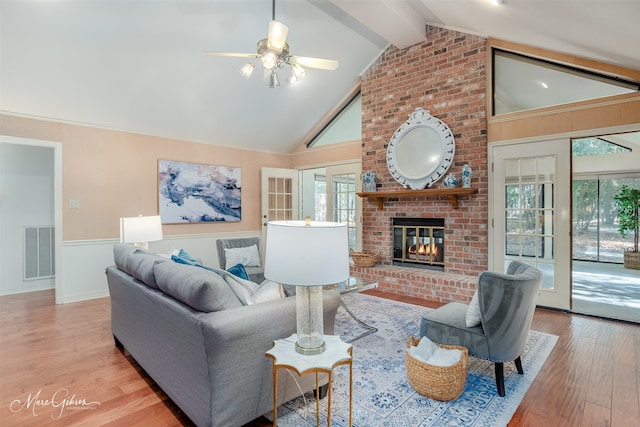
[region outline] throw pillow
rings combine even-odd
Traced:
[[[152,252],[144,249],[130,244],[116,243],[113,248],[114,258],[114,262],[117,267],[122,270],[126,272],[126,260],[129,255],[134,253],[145,254],[155,254]]]
[[[249,280],[249,277],[243,264],[239,263],[227,269],[228,272],[232,274],[245,280]]]
[[[156,281],[160,290],[195,309],[202,312],[211,312],[243,306],[226,282],[217,274],[202,268],[196,268],[192,266],[164,262],[155,264],[154,269]]]
[[[225,270],[218,270],[218,273],[222,279],[229,287],[241,303],[244,305],[250,304],[250,298],[257,290],[259,285],[249,280],[245,280]]]
[[[268,301],[280,299],[284,298],[282,286],[278,283],[271,281],[267,279],[262,283],[254,294],[250,298],[250,304],[255,304]]]
[[[224,268],[228,269],[235,265],[240,263],[246,266],[251,266],[260,267],[260,260],[259,253],[257,245],[253,245],[248,247],[238,248],[224,248],[225,254],[226,264]]]
[[[126,272],[137,279],[141,281],[150,287],[158,289],[158,286],[155,277],[154,268],[157,263],[168,262],[170,259],[155,255],[134,252],[127,257],[126,262]]]
[[[171,259],[176,262],[183,264],[190,265],[198,265],[199,263],[198,261],[185,251],[182,249],[178,250],[176,250],[171,253]]]
[[[480,325],[481,321],[481,317],[479,305],[478,294],[477,290],[476,290],[468,307],[466,314],[465,320],[466,326],[470,328]]]

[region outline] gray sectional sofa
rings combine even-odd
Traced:
[[[246,285],[242,281],[195,266],[179,264],[168,258],[153,254],[130,245],[116,244],[114,248],[115,266],[108,267],[106,271],[111,301],[112,332],[117,345],[124,348],[188,417],[198,426],[240,426],[272,410],[273,404],[272,362],[263,354],[272,347],[274,340],[290,336],[296,330],[295,309],[295,298],[280,298],[243,303],[227,282],[234,281],[236,287]],[[326,334],[333,334],[336,311],[340,302],[340,295],[334,291],[324,292],[324,329]],[[284,402],[298,396],[300,392],[293,376],[279,374],[278,401]],[[305,392],[314,389],[316,376],[308,375],[297,379]]]

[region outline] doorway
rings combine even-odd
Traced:
[[[640,132],[629,133],[572,139],[572,157],[573,167],[572,190],[572,299],[574,312],[640,323],[640,270],[626,269],[623,264],[623,252],[632,245],[633,236],[622,237],[618,230],[619,225],[614,197],[624,185],[634,188],[640,188],[640,171],[637,158],[640,150]],[[629,158],[636,160],[629,162]]]
[[[493,230],[489,237],[489,245],[492,249],[489,268],[493,271],[504,272],[511,260],[519,260],[540,268],[543,272],[542,287],[537,301],[538,305],[562,309],[571,309],[570,290],[570,263],[569,233],[569,202],[570,160],[568,138],[501,145],[495,144],[490,152],[490,160],[493,172],[490,187],[492,194],[490,208]]]
[[[62,233],[62,144],[59,142],[22,138],[4,135],[0,135],[0,144],[4,144],[26,148],[44,148],[45,150],[52,149],[53,153],[52,177],[53,181],[53,194],[51,199],[53,204],[53,229],[56,231],[52,233],[54,243],[53,247],[54,259],[53,271],[55,271],[55,275],[53,278],[53,285],[55,289],[55,300],[56,304],[61,304],[64,300],[63,285],[63,256]],[[5,238],[2,243],[10,245],[12,251],[2,251],[2,263],[12,262],[8,256],[10,252],[16,252],[14,248],[22,248],[24,241],[19,237],[11,241],[7,242]],[[3,222],[11,218],[3,216],[0,211]],[[8,293],[15,293],[14,290],[9,290]],[[3,204],[9,201],[3,200]],[[23,251],[17,251],[18,254]]]

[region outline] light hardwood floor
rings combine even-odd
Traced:
[[[53,291],[41,291],[24,294],[0,297],[0,426],[59,426],[63,425],[116,426],[151,425],[155,427],[191,425],[189,421],[133,360],[114,347],[110,329],[110,304],[108,298],[55,306]],[[509,426],[640,426],[640,325],[636,325],[539,309],[535,313],[532,329],[560,336],[559,341],[516,412]],[[367,293],[429,307],[438,307],[438,303],[396,296],[374,290]],[[270,425],[266,419],[259,419],[247,425],[253,427]],[[82,409],[78,409],[83,400],[88,404]],[[55,395],[57,404],[48,402]],[[60,402],[68,403],[67,407],[59,406]]]

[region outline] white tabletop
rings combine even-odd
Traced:
[[[323,335],[326,344],[326,348],[324,352],[314,355],[306,355],[298,353],[295,349],[295,343],[298,335],[294,334],[287,338],[274,341],[274,347],[265,353],[272,356],[274,360],[274,365],[285,365],[294,369],[300,374],[310,370],[321,370],[331,371],[338,363],[351,360],[351,356],[349,350],[353,346],[342,341],[339,335]]]

